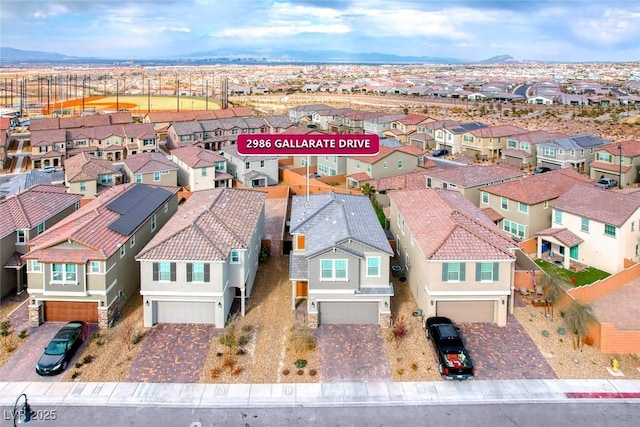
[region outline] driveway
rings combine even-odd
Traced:
[[[205,361],[211,346],[211,342],[218,331],[211,325],[181,324],[156,324],[151,329],[143,341],[143,345],[133,361],[126,380],[128,382],[181,383],[198,383]]]
[[[320,353],[319,368],[323,381],[327,382],[391,380],[390,366],[387,357],[380,327],[376,325],[321,325],[317,330]]]

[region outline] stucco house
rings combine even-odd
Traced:
[[[27,264],[29,303],[29,322],[31,326],[37,326],[46,321],[62,321],[81,320],[97,324],[101,327],[108,327],[113,319],[114,313],[122,308],[127,300],[138,293],[140,282],[140,271],[135,255],[169,219],[177,209],[177,187],[161,187],[142,184],[129,183],[110,188],[94,199],[54,225],[28,243],[29,251],[21,257]]]
[[[560,138],[542,142],[536,145],[537,166],[551,167],[551,169],[564,168],[573,168],[582,173],[589,173],[590,164],[593,160],[595,150],[603,148],[605,145],[613,143],[611,141],[591,134],[582,134]]]
[[[501,161],[507,164],[522,168],[528,168],[537,165],[536,150],[536,144],[546,141],[566,137],[566,135],[556,132],[552,132],[541,130],[533,130],[507,137],[506,142],[506,147],[502,152],[502,156]]]
[[[164,153],[158,152],[148,152],[133,155],[124,160],[123,165],[124,181],[154,185],[171,186],[177,186],[178,166],[168,158]]]
[[[395,120],[390,123],[389,129],[383,132],[383,137],[390,137],[398,139],[401,143],[407,144],[411,135],[416,132],[419,126],[427,123],[435,121],[433,118],[427,116],[414,114],[409,114],[401,118]]]
[[[399,175],[411,172],[423,166],[424,156],[422,150],[412,145],[402,145],[395,147],[389,147],[381,144],[378,154],[371,156],[347,156],[347,185],[351,187],[358,187],[365,181]]]
[[[393,287],[389,279],[390,259],[393,253],[387,237],[381,226],[369,199],[365,196],[331,193],[302,196],[294,196],[291,203],[290,230],[293,240],[293,247],[290,255],[289,276],[292,288],[292,309],[298,298],[307,298],[308,326],[315,327],[324,324],[377,324],[388,327],[390,320],[390,298],[393,294]]]
[[[453,124],[446,124],[443,126],[434,128],[434,137],[436,145],[436,149],[447,149],[450,154],[458,154],[462,152],[463,135],[470,131],[488,127],[486,124],[479,122],[474,122],[458,123],[454,122]]]
[[[459,193],[454,191],[430,189],[390,191],[390,216],[391,230],[396,239],[397,256],[419,308],[423,310],[425,317],[436,316],[446,316],[457,322],[485,322],[505,326],[508,312],[513,308],[513,283],[517,245],[476,207]]]
[[[590,178],[596,181],[602,177],[617,179],[620,189],[636,183],[640,181],[640,141],[636,140],[629,140],[613,144],[609,144],[595,150],[594,157],[590,167]]]
[[[526,129],[511,125],[501,125],[497,126],[490,126],[473,129],[462,133],[461,150],[468,156],[485,159],[499,159],[502,155],[502,150],[507,147],[507,139],[520,134],[528,132]]]
[[[239,298],[241,305],[241,314],[245,315],[245,300],[250,297],[258,267],[261,240],[264,235],[264,208],[266,193],[244,189],[220,188],[197,191],[181,206],[166,226],[155,235],[136,257],[140,264],[141,293],[144,300],[144,326],[150,326],[157,323],[194,323],[213,324],[220,328],[224,327],[234,300]]]
[[[233,177],[237,181],[245,187],[263,187],[271,185],[276,185],[279,181],[279,173],[278,156],[273,155],[261,156],[246,156],[238,153],[237,146],[233,145],[224,149],[220,152],[228,162],[228,171]]]
[[[550,256],[568,269],[572,266],[572,262],[594,267],[610,273],[616,273],[625,267],[625,260],[636,263],[640,262],[640,194],[637,189],[631,190],[606,190],[590,185],[575,185],[558,197],[552,206],[552,227],[537,232],[537,257]]]
[[[57,185],[36,185],[24,191],[8,197],[0,202],[0,272],[0,297],[4,297],[12,291],[19,293],[26,289],[27,277],[25,265],[21,258],[28,250],[27,244],[37,236],[78,209],[81,195],[67,193],[66,187]]]
[[[82,152],[64,161],[65,173],[65,183],[70,193],[82,194],[84,199],[93,199],[102,191],[106,188],[116,185],[121,179],[121,174],[115,167],[111,161],[105,160],[94,155]]]
[[[222,156],[214,152],[195,146],[185,146],[170,151],[172,162],[178,166],[177,177],[178,185],[184,187],[190,191],[196,191],[215,188],[232,186],[232,177],[227,171],[227,160]]]

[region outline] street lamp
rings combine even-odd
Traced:
[[[622,148],[621,144],[618,145],[619,155],[619,189],[623,188],[622,187]]]

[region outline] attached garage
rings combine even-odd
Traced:
[[[379,306],[378,302],[372,301],[366,302],[320,302],[319,307],[318,324],[379,324]]]
[[[450,318],[456,323],[464,322],[471,323],[495,323],[495,306],[497,301],[491,300],[486,301],[436,301],[436,315]]]
[[[80,320],[91,323],[98,323],[98,307],[97,302],[83,302],[61,301],[46,301],[44,305],[45,321],[58,322],[67,322],[76,320]]]
[[[203,324],[215,324],[215,302],[188,301],[154,301],[154,323],[180,323]]]

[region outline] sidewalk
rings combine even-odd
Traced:
[[[404,383],[388,382],[364,382],[289,384],[222,384],[146,383],[18,382],[0,382],[0,406],[11,406],[22,392],[33,405],[104,406],[140,406],[203,407],[255,407],[276,406],[280,407],[303,406],[362,406],[370,404],[393,406],[406,405],[510,403],[519,402],[561,402],[618,399],[630,399],[640,402],[640,381],[634,380],[540,380],[465,381],[411,382]]]

